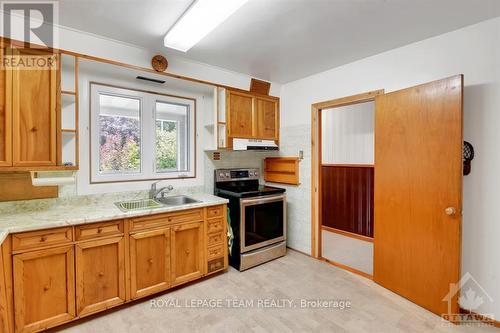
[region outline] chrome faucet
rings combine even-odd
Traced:
[[[168,193],[174,189],[172,185],[168,185],[168,186],[157,189],[157,183],[161,182],[159,181],[152,183],[149,192],[149,198],[152,199],[156,199],[161,193],[162,197],[163,197],[166,191]]]

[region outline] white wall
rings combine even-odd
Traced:
[[[124,71],[120,68],[114,69],[103,73],[99,71],[100,67],[95,70],[89,71],[89,61],[85,61],[80,65],[79,80],[79,123],[80,149],[79,153],[80,161],[79,170],[77,174],[77,194],[81,195],[112,192],[116,192],[149,189],[152,181],[117,182],[113,183],[90,184],[90,148],[89,144],[90,130],[89,124],[90,116],[90,82],[96,82],[125,88],[143,90],[160,93],[187,97],[196,99],[196,149],[195,153],[196,159],[196,178],[182,179],[171,179],[163,181],[159,186],[172,185],[176,188],[197,186],[202,187],[204,183],[204,170],[203,143],[209,139],[204,130],[204,126],[207,122],[207,116],[214,115],[213,90],[208,89],[207,93],[176,90],[166,87],[149,84],[120,74]]]
[[[480,313],[493,314],[500,319],[500,265],[498,260],[500,227],[500,212],[497,208],[500,197],[499,149],[500,143],[500,17],[459,30],[393,50],[287,84],[282,87],[281,102],[282,141],[286,148],[282,154],[293,154],[299,149],[307,150],[305,156],[310,159],[310,135],[311,103],[319,102],[383,88],[388,92],[461,73],[465,75],[464,110],[464,139],[471,142],[476,150],[476,157],[472,163],[472,174],[464,178],[464,194],[462,256],[462,273],[470,272],[496,301],[496,307],[487,302],[480,309]],[[300,207],[300,211],[289,219],[291,233],[289,246],[310,253],[310,177],[301,177],[302,186],[289,189],[289,200],[300,200],[289,204]],[[310,160],[301,163],[301,173],[310,172]],[[293,131],[305,133],[303,140],[299,141]],[[307,196],[300,195],[304,190],[309,192]],[[293,147],[287,145],[287,141],[294,142]]]
[[[155,53],[144,48],[84,32],[79,31],[64,27],[60,27],[59,32],[59,48],[70,51],[114,60],[129,64],[140,66],[147,68],[151,68],[151,59]],[[218,67],[205,64],[179,57],[168,56],[169,66],[166,72],[208,81],[215,83],[222,84],[243,89],[249,89],[251,77],[245,74],[235,72]],[[271,86],[270,95],[279,96],[281,85],[273,82]]]

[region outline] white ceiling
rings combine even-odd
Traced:
[[[500,15],[500,0],[250,0],[238,11],[185,54],[163,47],[163,38],[168,29],[189,6],[192,0],[60,0],[60,24],[65,26],[146,47],[154,51],[160,51],[167,55],[176,54],[198,61],[280,83],[284,83],[430,37],[444,33]]]

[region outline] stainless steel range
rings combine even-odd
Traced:
[[[217,196],[229,199],[230,220],[234,238],[232,245],[229,250],[229,261],[230,265],[241,271],[282,256],[286,254],[286,202],[285,189],[263,185],[259,185],[259,169],[216,169],[214,191]]]

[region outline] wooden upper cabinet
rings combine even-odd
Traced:
[[[256,98],[255,102],[256,112],[256,130],[257,132],[256,137],[260,139],[277,140],[279,139],[279,112],[278,101],[261,98]]]
[[[104,310],[116,305],[125,303],[125,259],[124,236],[119,236],[112,238],[95,240],[76,244],[76,298],[77,312],[78,316],[83,316]]]
[[[226,89],[226,108],[227,136],[229,147],[233,138],[261,139],[264,140],[279,140],[279,99],[275,97],[242,92]]]
[[[229,136],[240,138],[252,138],[254,135],[254,130],[253,95],[230,91],[228,91],[226,104],[228,108],[227,113],[227,120],[229,123],[228,130],[229,128]]]
[[[21,166],[25,167],[36,166],[51,166],[56,165],[57,145],[57,94],[58,84],[57,65],[54,65],[53,69],[32,67],[28,68],[17,67],[12,69],[12,109],[13,157],[13,166]],[[58,55],[46,52],[34,50],[14,49],[13,54],[30,62],[37,61],[41,64],[50,62],[57,63]]]
[[[204,222],[196,222],[180,225],[178,225],[171,228],[171,266],[172,284],[175,285],[190,281],[200,277],[204,274],[205,262],[204,254],[205,254]]]
[[[13,256],[13,278],[14,286],[15,332],[36,332],[72,320],[75,316],[74,246],[67,246],[18,254]]]
[[[3,66],[0,66],[0,166],[12,166],[12,144],[11,140],[12,112],[10,104],[11,102],[11,92],[12,71]],[[0,49],[1,54],[0,54],[2,62],[3,63],[5,55],[6,57],[8,50],[5,46]]]
[[[131,289],[131,298],[135,299],[167,289],[170,285],[170,228],[160,229],[161,230],[145,231],[130,235],[130,267]]]

